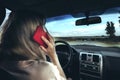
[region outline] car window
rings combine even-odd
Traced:
[[[49,18],[48,17],[47,22],[46,26],[51,35],[55,37],[57,39],[68,41],[69,43],[74,45],[78,44],[79,46],[79,44],[88,45],[92,45],[112,47],[120,47],[120,22],[119,24],[120,17],[119,19],[120,14],[119,9],[120,11],[120,7],[116,7],[118,8],[112,8],[107,10],[103,13],[99,15],[96,16],[100,16],[102,21],[101,23],[87,25],[83,25],[77,26],[75,25],[75,21],[80,18],[85,18],[83,17],[76,18],[69,14],[55,17]],[[115,29],[107,29],[107,23],[113,24],[113,28]],[[111,37],[112,33],[115,37]]]
[[[106,31],[107,30],[105,30],[107,26],[106,27],[107,22],[113,22],[115,27],[115,34],[116,36],[120,36],[120,35],[119,31],[120,33],[119,18],[120,14],[119,13],[117,10],[112,13],[106,14],[112,10],[114,9],[109,9],[111,10],[107,10],[102,14],[97,16],[100,16],[102,20],[102,22],[97,24],[88,25],[84,25],[76,26],[75,23],[76,20],[80,18],[75,18],[71,15],[70,14],[61,16],[53,17],[54,18],[50,18],[46,21],[48,21],[46,25],[46,26],[52,35],[56,37],[77,37],[81,36],[79,37],[84,36],[107,36]],[[79,17],[82,18],[84,17]]]

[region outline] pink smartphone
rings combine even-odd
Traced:
[[[46,48],[47,48],[47,46],[43,40],[40,38],[43,36],[47,39],[49,40],[47,32],[44,30],[42,26],[38,26],[35,32],[34,31],[33,40],[39,44],[40,45]]]

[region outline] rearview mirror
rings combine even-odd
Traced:
[[[90,18],[85,18],[76,20],[75,24],[76,26],[83,25],[87,25],[92,24],[101,23],[101,18],[99,17],[88,17]]]

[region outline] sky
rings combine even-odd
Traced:
[[[97,24],[93,24],[88,26],[86,25],[82,26],[84,25],[79,26],[75,26],[75,21],[80,18],[74,18],[70,15],[59,16],[52,18],[47,19],[46,27],[52,36],[57,37],[65,37],[69,36],[67,37],[76,36],[102,36],[102,35],[106,36],[106,32],[105,30],[106,26],[106,22],[108,21],[112,21],[114,23],[115,29],[116,30],[115,35],[120,36],[120,25],[118,21],[120,19],[118,18],[120,15],[120,13],[116,12],[118,13],[112,14],[108,14],[102,15],[100,16],[102,20],[102,22]],[[7,12],[5,20],[7,19],[10,12],[8,9]]]

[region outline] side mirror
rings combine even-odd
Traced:
[[[101,23],[101,17],[88,17],[90,18],[85,18],[76,20],[75,24],[76,26],[83,25],[87,25],[92,24]]]

